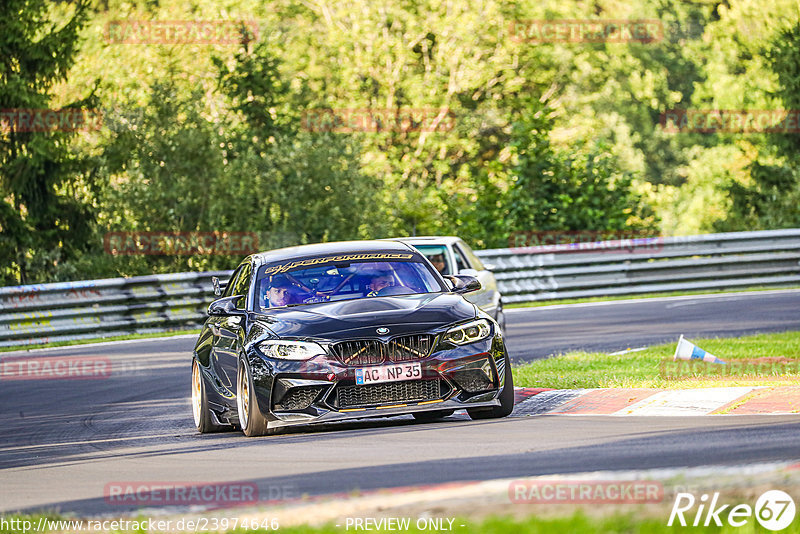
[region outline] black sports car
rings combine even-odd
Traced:
[[[367,417],[413,414],[418,420],[434,420],[464,407],[473,419],[503,417],[512,412],[514,393],[508,354],[500,330],[492,318],[461,296],[480,288],[480,283],[471,276],[451,276],[446,279],[414,248],[398,241],[355,241],[291,247],[248,256],[235,270],[222,295],[208,306],[208,317],[195,347],[192,368],[192,401],[194,421],[200,433],[239,427],[248,436],[264,435],[280,427]]]

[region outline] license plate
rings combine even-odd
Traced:
[[[421,378],[421,365],[418,363],[405,363],[401,364],[364,368],[359,368],[355,369],[356,383],[358,385],[405,380],[416,379]]]

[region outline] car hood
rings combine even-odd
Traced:
[[[309,337],[332,340],[360,337],[384,338],[445,326],[456,322],[469,320],[476,316],[476,307],[459,295],[443,293],[365,298],[312,304],[289,308],[270,310],[269,314],[259,315],[260,321],[279,337]],[[381,336],[375,331],[380,327],[388,328],[389,332]]]

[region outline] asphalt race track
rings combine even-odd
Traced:
[[[509,350],[513,361],[529,361],[560,353],[578,350],[610,352],[664,343],[676,342],[682,333],[689,339],[704,337],[736,337],[762,332],[792,331],[800,329],[800,290],[773,291],[615,301],[506,310]]]
[[[419,424],[409,417],[354,422],[248,440],[237,432],[201,436],[193,429],[189,399],[190,357],[194,339],[176,338],[0,355],[4,358],[78,356],[109,358],[112,371],[108,378],[81,380],[5,380],[0,383],[0,421],[3,429],[0,444],[0,511],[55,509],[65,512],[119,514],[131,508],[104,500],[107,485],[129,482],[211,483],[245,481],[257,483],[262,500],[444,482],[604,470],[734,464],[800,459],[800,420],[795,416],[638,417],[570,416],[512,417],[502,420],[474,422],[457,415],[437,423]],[[508,313],[509,337],[513,360],[529,360],[576,348],[610,351],[676,339],[681,332],[689,337],[739,335],[757,332],[800,329],[800,290],[646,301],[519,310]]]

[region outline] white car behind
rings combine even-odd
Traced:
[[[466,296],[467,300],[472,302],[494,318],[505,331],[505,320],[502,304],[502,297],[497,287],[497,283],[492,270],[495,266],[485,264],[477,257],[469,246],[460,238],[453,236],[427,236],[425,237],[413,237],[397,239],[415,247],[445,275],[469,275],[478,278],[481,284],[481,289]]]

